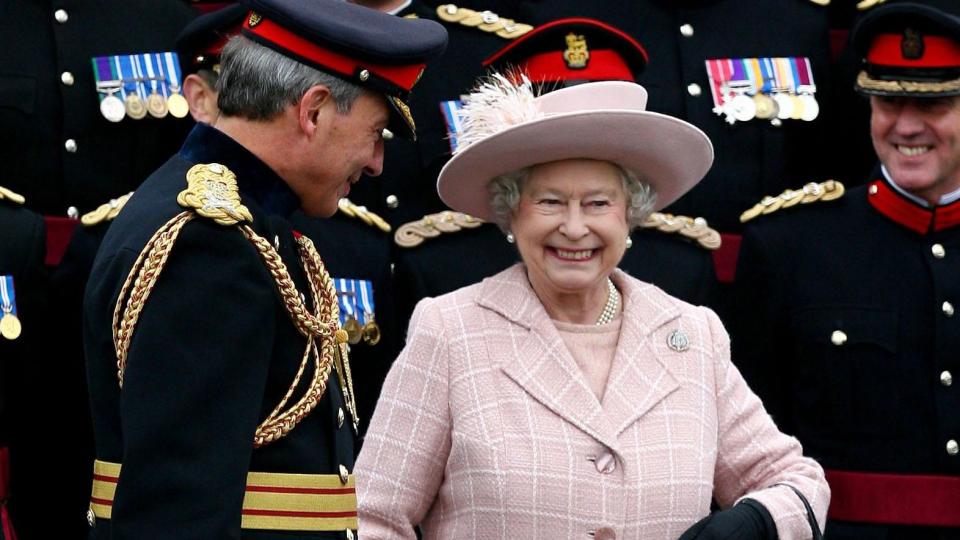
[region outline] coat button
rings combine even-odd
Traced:
[[[88,508],[86,515],[86,519],[89,527],[96,527],[96,516],[92,508]]]
[[[340,464],[339,467],[339,477],[342,484],[346,485],[348,481],[349,475],[349,471],[344,465]]]
[[[385,127],[382,131],[382,136],[384,140],[391,140],[395,137],[393,133],[390,129],[386,128]]]
[[[692,83],[687,86],[687,90],[690,96],[697,97],[702,94],[702,90],[700,86],[696,83]]]
[[[869,194],[871,195],[875,195],[878,193],[878,189],[877,185],[871,185],[868,190]]]
[[[64,85],[68,86],[72,86],[74,83],[74,77],[72,73],[68,71],[66,71],[61,74],[61,81]]]
[[[54,12],[54,17],[57,22],[63,24],[67,22],[69,17],[67,12],[63,9],[59,9]]]
[[[951,317],[955,314],[954,306],[949,301],[945,301],[942,305],[942,311],[946,317]]]
[[[683,24],[680,28],[680,32],[682,36],[687,37],[692,37],[694,34],[694,28],[689,24]]]
[[[946,446],[946,450],[949,456],[953,456],[957,455],[960,451],[960,444],[955,440],[952,439],[947,442]]]
[[[353,540],[355,539],[355,535],[353,531],[351,529],[347,529],[345,532],[345,536],[347,540]]]
[[[386,204],[389,209],[396,209],[399,205],[399,200],[396,195],[391,194],[386,197]]]
[[[76,153],[78,146],[74,139],[67,139],[64,143],[64,147],[67,152],[72,153]]]
[[[605,452],[595,458],[594,463],[597,471],[603,474],[610,474],[616,470],[616,459],[611,453]]]
[[[843,331],[839,330],[834,330],[831,335],[831,341],[834,345],[839,346],[844,345],[847,341],[848,337]]]
[[[616,535],[612,528],[607,527],[603,527],[589,533],[587,535],[595,540],[616,540]]]
[[[941,259],[945,257],[946,252],[944,247],[941,244],[937,243],[931,246],[931,251],[934,257]]]
[[[940,381],[943,386],[948,387],[952,385],[952,375],[950,371],[944,370],[940,375]]]
[[[79,217],[79,212],[76,206],[69,206],[66,212],[68,218],[73,219],[78,219]]]
[[[338,424],[338,428],[342,428],[345,419],[345,415],[344,411],[341,406],[341,408],[338,408],[337,417]]]

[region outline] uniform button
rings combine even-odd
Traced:
[[[338,408],[337,418],[338,424],[338,428],[342,428],[345,418],[345,414],[342,408]]]
[[[68,71],[66,71],[61,74],[61,81],[64,85],[71,86],[74,84],[74,77],[72,73]]]
[[[692,37],[694,34],[694,28],[689,24],[683,24],[680,28],[680,32],[682,36],[687,37]]]
[[[355,535],[353,531],[351,529],[347,529],[345,532],[345,536],[347,540],[353,540],[355,539]]]
[[[868,190],[870,195],[875,195],[878,193],[878,189],[877,185],[871,185]]]
[[[953,305],[949,301],[945,301],[942,305],[942,311],[946,317],[952,317],[955,311]]]
[[[57,22],[62,24],[67,22],[69,17],[67,12],[63,9],[59,9],[54,12],[54,17]]]
[[[950,371],[944,370],[940,375],[940,381],[943,386],[948,387],[952,385],[952,375]]]
[[[88,508],[86,515],[86,519],[89,527],[95,527],[96,523],[96,516],[92,508]]]
[[[947,442],[946,446],[946,450],[949,455],[954,456],[960,453],[960,444],[955,440],[952,439]]]
[[[694,97],[698,97],[702,94],[702,90],[700,86],[696,83],[692,83],[687,86],[687,90],[690,95]]]
[[[386,128],[385,127],[382,131],[382,135],[384,140],[391,140],[395,137],[393,133],[390,129]]]
[[[396,209],[399,205],[399,200],[396,195],[391,194],[386,197],[386,204],[389,209]]]
[[[74,206],[70,206],[67,210],[67,216],[72,219],[78,219],[79,215],[79,213],[78,209]]]
[[[603,474],[610,474],[616,470],[616,459],[611,453],[605,452],[595,458],[594,463],[597,471]]]
[[[342,463],[339,467],[339,477],[342,484],[347,484],[349,476],[349,471]]]
[[[831,335],[831,342],[837,346],[841,346],[845,344],[848,338],[844,332],[840,330],[834,330]]]
[[[942,244],[936,243],[931,246],[931,251],[934,257],[940,259],[944,258],[946,253],[945,249]]]
[[[67,139],[64,143],[64,147],[67,152],[71,153],[75,153],[78,148],[76,141],[73,139]]]

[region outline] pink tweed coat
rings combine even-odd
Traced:
[[[716,315],[707,308],[693,307],[619,271],[612,277],[625,298],[622,329],[602,403],[591,391],[527,279],[520,264],[477,284],[419,304],[412,319],[407,345],[388,375],[356,466],[361,540],[415,538],[414,525],[421,524],[425,539],[580,538],[672,540],[709,512],[712,496],[725,508],[747,495],[763,504],[775,519],[781,540],[812,537],[803,504],[787,483],[806,495],[822,525],[829,502],[829,490],[820,465],[803,456],[799,442],[781,433],[730,361],[728,337]],[[677,329],[689,339],[686,351],[669,347],[667,338]]]

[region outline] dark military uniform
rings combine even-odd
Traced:
[[[782,430],[799,437],[806,452],[826,469],[834,491],[832,512],[850,503],[850,497],[861,497],[870,505],[865,493],[841,493],[836,485],[837,471],[951,476],[960,481],[960,455],[956,452],[960,433],[960,393],[952,378],[960,373],[960,322],[954,313],[960,294],[960,220],[956,220],[958,202],[929,213],[881,181],[852,189],[839,200],[798,206],[760,217],[746,227],[736,274],[742,300],[733,329],[733,357]],[[960,538],[960,531],[830,522],[827,526],[827,538],[888,539]],[[898,500],[905,511],[920,516],[930,502],[911,495]],[[914,231],[915,217],[937,215],[937,231],[927,224]],[[930,485],[929,498],[942,498]],[[957,500],[941,501],[957,509]],[[881,211],[870,202],[877,202],[888,211]]]
[[[0,194],[0,276],[13,276],[13,299],[22,332],[14,340],[0,335],[0,539],[10,524],[7,518],[11,517],[23,539],[40,538],[37,507],[40,501],[56,504],[58,500],[46,489],[39,488],[36,479],[52,482],[57,480],[46,473],[46,461],[37,454],[50,452],[30,436],[37,411],[52,412],[44,403],[49,397],[33,383],[44,380],[43,373],[49,371],[51,364],[33,354],[36,348],[54,330],[45,323],[43,315],[47,296],[44,264],[45,248],[45,226],[40,216],[22,207],[19,202]],[[5,507],[9,500],[10,516]]]
[[[705,217],[712,226],[724,232],[739,231],[738,214],[761,197],[827,174],[829,160],[824,160],[826,123],[833,111],[821,96],[829,94],[827,9],[808,0],[781,0],[762,2],[762,6],[751,0],[663,0],[582,2],[578,0],[526,0],[519,11],[521,20],[537,25],[559,18],[577,16],[595,18],[616,26],[639,41],[649,53],[650,63],[636,78],[649,92],[648,110],[681,118],[699,127],[708,135],[716,150],[714,164],[706,178],[667,210],[672,213]],[[816,121],[784,120],[780,126],[756,119],[731,125],[714,112],[705,60],[709,59],[773,57],[809,57],[822,110]]]
[[[478,282],[503,270],[520,260],[516,247],[508,243],[499,228],[492,224],[483,224],[475,228],[466,227],[459,231],[426,238],[415,246],[398,248],[395,267],[395,285],[398,319],[403,322],[408,321],[417,302],[427,297],[435,297]],[[636,278],[655,284],[673,296],[698,305],[709,304],[715,300],[717,282],[710,252],[692,241],[651,229],[638,229],[632,235],[634,246],[627,250],[619,266]],[[417,231],[436,229],[421,222],[411,224]],[[418,234],[403,227],[400,232],[405,239]],[[431,218],[435,223],[454,213],[442,213]],[[401,239],[397,243],[408,244],[412,243]]]
[[[252,230],[275,245],[299,292],[309,290],[288,217],[299,202],[278,176],[251,153],[220,132],[201,124],[194,129],[181,150],[141,186],[109,229],[96,260],[87,291],[85,342],[98,460],[123,464],[113,503],[113,520],[97,519],[91,538],[288,538],[289,532],[240,529],[247,471],[335,475],[353,466],[354,438],[350,416],[338,423],[347,407],[338,377],[332,371],[317,407],[284,438],[254,449],[254,429],[280,403],[295,377],[306,345],[277,294],[277,287],[260,254],[238,230],[198,217],[184,226],[144,309],[132,339],[122,392],[118,383],[116,354],[109,330],[120,288],[147,241],[167,221],[185,209],[177,204],[177,194],[186,187],[186,171],[196,163],[218,163],[236,172],[241,199],[253,215]],[[298,537],[344,537],[344,533],[302,533]],[[313,367],[308,367],[303,379],[308,380]],[[303,380],[293,400],[304,391]],[[123,400],[133,394],[143,399]]]
[[[384,217],[394,228],[424,216],[448,208],[440,201],[436,188],[436,178],[451,152],[446,124],[440,108],[441,101],[457,100],[471,89],[482,72],[482,60],[511,41],[494,33],[455,22],[442,21],[437,15],[437,8],[429,7],[423,2],[415,0],[397,15],[441,20],[448,32],[449,44],[443,55],[429,63],[424,75],[412,92],[410,106],[417,125],[417,141],[393,139],[386,142],[383,173],[375,179],[365,178],[351,189],[351,200]],[[470,6],[475,11],[483,11],[486,6]]]
[[[178,31],[194,16],[194,10],[180,0],[107,0],[82,2],[13,0],[0,7],[0,48],[5,52],[0,60],[0,127],[4,142],[0,150],[0,161],[4,161],[10,188],[26,196],[29,207],[43,214],[63,215],[71,205],[84,212],[111,198],[131,190],[176,150],[190,126],[188,121],[173,118],[133,120],[127,118],[114,124],[101,117],[91,58],[98,56],[171,51]]]

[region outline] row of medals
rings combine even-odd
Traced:
[[[380,328],[375,321],[371,319],[366,324],[361,325],[358,320],[351,316],[347,318],[342,327],[347,332],[348,338],[348,342],[352,345],[358,344],[361,340],[372,346],[378,344],[381,338]]]
[[[760,93],[749,95],[745,93],[739,93],[727,101],[715,111],[719,114],[725,115],[728,122],[732,124],[737,121],[745,122],[755,119],[777,121],[789,119],[808,121],[814,121],[819,116],[819,105],[812,93],[795,94],[784,92],[779,92],[771,95]]]
[[[122,100],[114,94],[121,88],[101,83],[97,89],[109,93],[100,103],[101,114],[110,122],[119,122],[126,116],[136,120],[145,118],[148,114],[155,118],[164,118],[169,114],[177,118],[185,118],[189,112],[189,107],[185,98],[180,93],[179,86],[170,86],[171,94],[166,98],[156,92],[152,93],[144,100],[135,93],[129,94]]]

